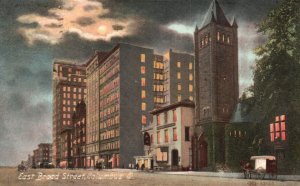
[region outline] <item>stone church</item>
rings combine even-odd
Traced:
[[[195,54],[195,109],[195,134],[192,140],[192,160],[193,170],[209,170],[214,169],[216,165],[225,163],[225,126],[229,123],[238,103],[239,92],[238,73],[238,43],[237,32],[238,26],[235,19],[229,22],[224,13],[217,0],[213,0],[200,27],[196,26],[194,34]]]

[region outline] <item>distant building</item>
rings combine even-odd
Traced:
[[[143,130],[144,136],[144,144],[145,156],[136,156],[136,165],[137,163],[140,169],[143,165],[145,169],[152,169],[156,167],[161,168],[167,170],[188,170],[192,165],[192,154],[191,141],[193,133],[194,111],[194,103],[189,100],[184,100],[158,109],[154,109],[151,113],[153,114],[153,123],[149,126]]]
[[[73,157],[73,164],[75,168],[85,168],[86,158],[86,131],[86,105],[83,100],[81,102],[77,104],[75,112],[73,113],[72,120],[72,127],[73,125],[72,132],[72,139],[71,143],[73,148],[72,149],[71,154]]]
[[[33,160],[33,155],[29,154],[28,153],[27,166],[31,168],[32,168],[34,163]]]
[[[70,159],[71,153],[71,134],[72,114],[75,109],[76,105],[85,97],[86,93],[86,85],[85,66],[67,62],[56,60],[53,65],[53,79],[52,83],[53,89],[53,158],[53,163],[55,166],[66,167],[73,161]]]
[[[32,163],[33,161],[32,167],[34,168],[38,168],[39,166],[39,162],[38,164],[39,160],[39,151],[40,150],[37,149],[33,150],[33,156]]]
[[[235,19],[229,23],[217,0],[213,0],[206,14],[200,29],[196,27],[194,35],[195,45],[195,102],[195,135],[193,139],[193,170],[213,168],[218,164],[225,164],[225,126],[230,120],[236,108],[239,95],[238,72],[238,51],[237,24]]]
[[[50,163],[51,163],[51,157],[50,153],[51,153],[52,144],[50,143],[41,143],[38,145],[37,160],[37,167],[42,168],[46,166]]]
[[[183,100],[188,99],[192,101],[194,100],[194,56],[186,53],[174,52],[171,48],[164,56],[164,85],[165,97],[164,101],[165,105],[172,104]]]

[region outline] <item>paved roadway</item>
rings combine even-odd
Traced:
[[[300,181],[290,181],[268,180],[250,180],[234,178],[215,177],[191,174],[193,175],[181,173],[174,174],[172,173],[150,173],[132,170],[107,170],[103,171],[87,170],[73,170],[51,169],[41,169],[29,170],[23,173],[18,172],[15,168],[0,168],[0,186],[33,186],[56,186],[60,185],[73,186],[77,185],[84,186],[104,185],[105,186],[115,185],[119,186],[128,185],[133,186],[137,185],[164,186],[194,186],[213,186],[217,185],[224,186],[267,186],[280,186],[284,185],[291,186],[300,186]]]

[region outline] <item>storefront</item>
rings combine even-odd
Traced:
[[[138,168],[141,169],[142,167],[147,170],[152,170],[153,168],[153,157],[150,155],[146,156],[136,156],[134,157],[135,161],[135,164],[129,165],[129,167],[133,168],[137,168],[136,167],[138,164]]]

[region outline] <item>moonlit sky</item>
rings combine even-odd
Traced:
[[[96,50],[110,50],[117,42],[123,42],[155,49],[156,53],[162,54],[170,48],[176,51],[193,53],[193,32],[196,25],[200,26],[205,13],[209,6],[211,0],[94,0],[0,0],[0,7],[0,131],[0,166],[7,165],[16,165],[22,160],[26,160],[28,155],[41,142],[52,142],[52,90],[51,83],[52,63],[55,58],[70,60],[83,64]],[[256,25],[266,16],[268,11],[276,5],[276,0],[218,0],[230,23],[236,16],[239,27],[239,73],[240,93],[252,83],[252,73],[250,68],[254,63],[256,57],[252,52],[253,48],[264,42],[265,38],[256,33]]]

